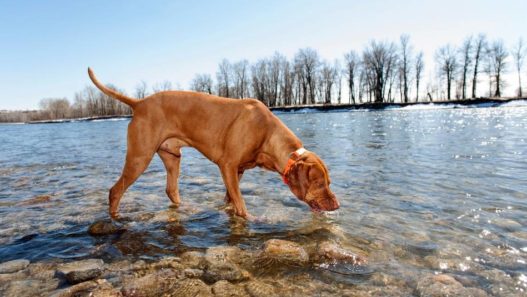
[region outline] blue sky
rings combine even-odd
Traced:
[[[426,73],[432,72],[434,50],[447,43],[460,44],[467,35],[485,32],[491,39],[502,38],[510,47],[522,36],[527,42],[527,0],[489,0],[395,1],[311,1],[305,0],[273,1],[6,1],[0,0],[0,109],[37,109],[39,99],[50,97],[66,97],[71,100],[75,92],[81,90],[90,83],[85,69],[90,65],[102,81],[115,84],[131,93],[139,81],[144,80],[150,85],[167,80],[186,89],[195,73],[209,73],[214,76],[218,63],[224,58],[234,61],[245,58],[251,62],[279,51],[291,58],[299,48],[310,47],[317,49],[322,57],[331,61],[352,49],[359,51],[372,39],[397,41],[402,32],[409,34],[416,50],[424,50],[426,58]]]

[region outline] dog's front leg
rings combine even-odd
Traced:
[[[228,191],[226,191],[225,197],[224,199],[225,203],[231,203],[231,197],[229,195]],[[242,170],[243,171],[238,171],[238,186],[241,181],[241,179],[243,175],[244,171]]]
[[[239,182],[238,165],[232,166],[234,165],[227,164],[220,167],[221,174],[227,190],[227,195],[230,199],[230,201],[233,205],[236,216],[237,215],[246,219],[248,216],[247,210],[239,188]]]

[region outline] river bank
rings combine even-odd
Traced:
[[[459,100],[442,101],[420,102],[399,103],[397,102],[370,103],[363,103],[349,104],[345,103],[341,104],[322,104],[302,105],[288,106],[270,107],[269,110],[276,112],[301,112],[306,110],[319,112],[330,111],[363,110],[379,110],[395,108],[401,108],[411,106],[429,106],[433,105],[442,106],[446,106],[451,105],[455,107],[464,106],[496,107],[506,103],[514,101],[527,100],[527,98],[482,98]],[[33,121],[23,122],[26,124],[49,124],[58,123],[81,122],[87,122],[100,120],[119,119],[124,119],[131,118],[131,115],[120,115],[116,116],[110,115],[105,116],[98,116],[79,118],[75,118],[48,120]]]

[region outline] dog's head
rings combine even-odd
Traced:
[[[297,159],[286,174],[287,182],[292,192],[301,200],[307,203],[313,211],[330,211],[338,209],[340,205],[336,197],[330,189],[329,186],[331,182],[327,168],[321,159],[314,153],[307,151]]]

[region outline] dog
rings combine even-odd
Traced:
[[[240,191],[239,183],[244,171],[258,166],[279,173],[294,195],[309,205],[314,212],[337,210],[341,206],[330,188],[329,172],[323,161],[314,153],[306,150],[301,142],[289,128],[262,103],[255,99],[246,99],[240,100],[220,97],[203,93],[187,91],[166,91],[157,93],[140,100],[123,95],[107,87],[98,81],[92,70],[88,68],[89,77],[96,87],[105,94],[131,107],[133,115],[128,127],[126,160],[122,174],[109,192],[109,212],[112,218],[118,218],[119,203],[125,191],[144,172],[156,152],[167,170],[167,181],[166,194],[176,207],[180,204],[178,185],[182,147],[193,147],[214,163],[218,165],[226,188],[225,202],[232,204],[235,215],[248,219],[249,215]]]

